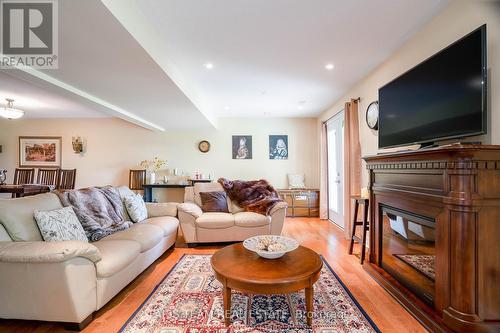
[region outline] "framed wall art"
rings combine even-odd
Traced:
[[[233,159],[252,159],[252,136],[248,136],[234,135],[236,136],[232,136],[232,155]]]
[[[288,158],[288,135],[269,135],[269,158],[273,160],[287,160]]]
[[[19,167],[55,167],[53,168],[61,167],[62,141],[61,137],[28,136],[27,136],[19,136]]]

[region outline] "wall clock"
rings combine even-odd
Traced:
[[[378,130],[378,124],[379,114],[378,101],[373,101],[375,102],[370,103],[367,109],[366,114],[366,122],[369,128],[374,130]]]
[[[199,141],[198,149],[203,153],[207,153],[210,149],[210,143],[208,141],[204,140],[200,142]]]

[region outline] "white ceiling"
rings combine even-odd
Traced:
[[[150,129],[163,129],[211,126],[209,122],[168,76],[106,8],[99,0],[65,0],[59,2],[59,68],[55,70],[31,71],[34,80],[45,81],[46,86],[50,88],[57,86],[63,92],[72,94],[77,98],[85,97],[105,108],[109,114],[128,120]],[[22,71],[9,69],[3,71],[29,78]]]
[[[226,0],[103,0],[103,2],[158,63],[204,113],[219,116],[315,116],[329,107],[357,81],[366,75],[383,61],[445,6],[448,0]],[[324,67],[328,62],[335,65],[334,71],[327,71]],[[213,63],[214,69],[206,70],[203,65],[208,62]],[[302,100],[302,108],[297,107]]]
[[[110,117],[97,106],[90,103],[84,99],[77,100],[74,96],[50,89],[42,83],[42,85],[37,84],[32,81],[27,81],[18,77],[9,75],[4,72],[0,72],[0,107],[4,107],[6,98],[14,99],[14,107],[25,111],[25,118],[86,118],[90,117],[94,118],[105,117]]]
[[[11,94],[20,108],[24,100],[38,101],[40,106],[25,106],[29,117],[88,117],[107,115],[116,116],[150,129],[195,128],[216,125],[217,117],[246,117],[250,116],[303,117],[315,116],[329,107],[355,83],[380,64],[445,6],[450,0],[180,0],[59,0],[59,69],[39,71],[2,70],[0,78],[0,99],[5,94]],[[323,67],[328,63],[336,64],[334,70],[328,71]],[[203,66],[208,62],[214,63],[214,69],[208,70]]]

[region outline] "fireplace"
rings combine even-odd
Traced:
[[[452,145],[415,151],[394,152],[365,157],[369,173],[370,201],[370,253],[363,266],[372,276],[431,332],[450,332],[471,333],[500,332],[500,289],[497,284],[500,279],[500,243],[498,239],[500,230],[500,146]]]
[[[383,206],[378,210],[382,214],[381,221],[383,221],[382,231],[381,254],[381,267],[407,288],[428,304],[433,306],[435,291],[435,219],[420,216],[392,207]]]

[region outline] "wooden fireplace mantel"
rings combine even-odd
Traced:
[[[375,279],[383,286],[425,326],[433,332],[500,332],[500,146],[486,145],[465,145],[456,144],[423,150],[395,152],[364,157],[370,174],[371,203],[370,212],[370,256],[364,266]],[[435,292],[433,305],[428,305],[394,279],[380,266],[382,238],[382,206],[392,207],[435,219]]]

